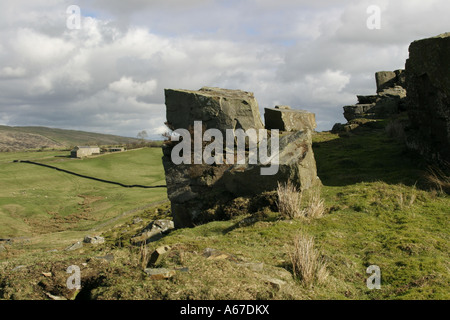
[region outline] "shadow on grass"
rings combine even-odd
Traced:
[[[425,175],[428,164],[415,153],[407,149],[405,144],[388,137],[384,128],[368,128],[362,127],[350,133],[339,136],[328,132],[321,132],[316,134],[313,139],[313,146],[317,167],[318,175],[325,186],[342,186],[355,184],[361,182],[383,181],[389,184],[402,184],[410,186],[415,185],[420,188],[426,187]]]

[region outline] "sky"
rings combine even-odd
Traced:
[[[285,105],[315,113],[319,131],[330,130],[335,122],[345,122],[342,106],[356,104],[356,94],[376,94],[375,72],[403,69],[408,55],[408,47],[411,42],[450,31],[450,0],[350,0],[346,1],[332,0],[146,0],[17,0],[0,2],[0,125],[21,126],[41,126],[88,131],[134,137],[144,129],[151,139],[160,139],[166,130],[164,88],[197,90],[204,86],[238,89],[253,92],[259,104],[262,120],[264,108]],[[80,9],[79,20],[76,11],[67,10],[74,5]],[[371,5],[379,9],[379,17],[370,9]]]

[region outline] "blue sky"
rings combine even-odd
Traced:
[[[129,1],[107,0],[18,0],[0,3],[0,125],[38,125],[133,136],[143,129],[149,132],[152,138],[158,138],[165,130],[164,88],[198,89],[206,85],[254,92],[263,118],[263,108],[280,104],[315,112],[319,130],[329,130],[335,122],[345,122],[342,114],[344,105],[356,103],[356,94],[375,94],[374,72],[404,68],[410,42],[449,31],[448,16],[450,2],[445,0],[381,0],[313,1],[291,0],[252,0],[230,1],[208,0],[133,0]],[[66,26],[68,5],[79,5],[82,14],[80,30],[69,30]],[[366,10],[369,5],[378,5],[381,10],[381,30],[368,30],[366,23],[368,16]]]

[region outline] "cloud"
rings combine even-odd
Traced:
[[[134,136],[144,129],[153,137],[158,137],[165,129],[164,88],[200,89],[203,85],[253,91],[262,108],[282,104],[315,112],[320,131],[330,129],[335,122],[343,122],[342,106],[355,103],[356,95],[375,93],[375,71],[403,68],[411,41],[445,32],[449,2],[442,0],[418,1],[355,0],[349,1],[248,0],[240,1],[200,0],[193,1],[171,0],[144,1],[90,0],[69,1],[63,0],[16,1],[0,3],[0,124],[19,125],[42,125]],[[80,5],[82,15],[80,30],[70,30],[66,28],[67,7],[72,4]],[[370,30],[366,27],[367,7],[373,4],[381,7],[381,30]]]

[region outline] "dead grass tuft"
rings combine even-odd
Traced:
[[[303,196],[303,192],[299,192],[293,184],[289,181],[283,184],[278,183],[277,193],[278,197],[277,206],[278,204],[278,209],[282,217],[291,219],[304,218],[309,218],[313,219],[322,217],[325,212],[324,200],[320,198],[320,193],[312,193],[307,207],[303,209],[301,205]]]
[[[277,206],[278,204],[278,209],[282,217],[292,219],[298,218],[304,216],[304,211],[300,207],[302,199],[302,193],[297,191],[297,188],[293,185],[291,181],[287,181],[286,183],[282,184],[278,183],[277,193],[278,197]]]
[[[446,162],[444,170],[436,166],[430,166],[428,169],[428,174],[426,175],[426,179],[441,193],[445,193],[450,194],[450,175],[447,173],[450,172],[450,163]]]
[[[289,253],[292,265],[293,274],[300,279],[305,286],[310,287],[315,283],[321,284],[328,278],[328,272],[326,268],[326,264],[324,260],[316,249],[314,238],[303,234],[299,234],[294,239],[294,247]]]

